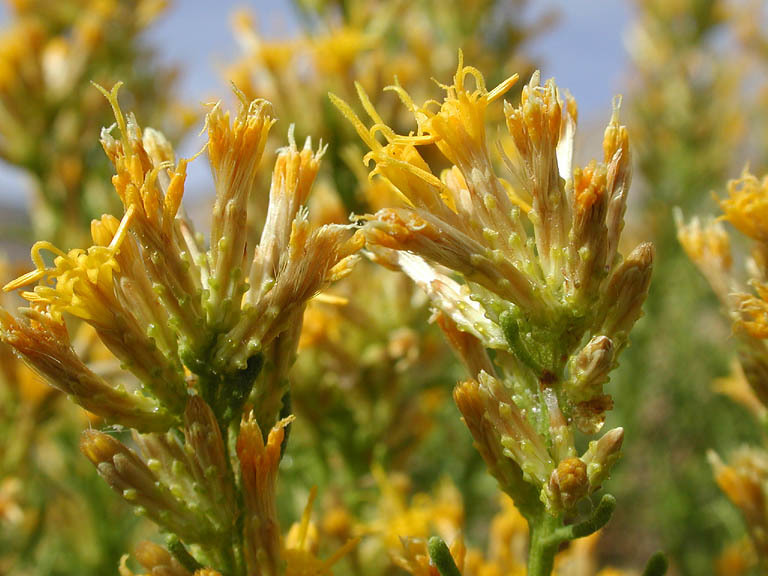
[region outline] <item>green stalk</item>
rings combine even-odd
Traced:
[[[225,439],[225,447],[227,451],[227,460],[233,484],[236,501],[236,516],[231,532],[231,552],[233,560],[232,576],[245,576],[246,571],[244,555],[243,514],[244,506],[242,484],[240,476],[239,461],[236,454],[236,445],[241,421],[234,418],[227,427],[227,435]]]
[[[527,576],[549,576],[552,572],[555,558],[561,542],[556,536],[558,529],[562,527],[562,518],[558,516],[553,516],[546,511],[542,509],[537,515],[529,519],[529,530],[530,538]]]
[[[564,527],[562,516],[553,516],[542,509],[535,515],[528,518],[530,538],[528,569],[528,576],[548,576],[552,573],[555,557],[561,544],[565,542],[588,536],[596,532],[606,525],[610,519],[617,503],[612,495],[606,493],[587,519]]]
[[[658,552],[649,559],[642,576],[665,576],[668,566],[667,560],[663,553]],[[762,570],[760,573],[764,573]]]
[[[450,551],[446,544],[441,538],[434,536],[429,539],[428,544],[428,552],[432,562],[437,568],[440,576],[462,576],[454,561]]]

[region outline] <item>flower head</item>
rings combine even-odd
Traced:
[[[246,516],[245,521],[245,533],[249,546],[245,553],[249,566],[257,567],[265,574],[278,575],[281,556],[281,536],[275,503],[277,472],[286,427],[291,423],[293,417],[280,420],[270,431],[265,442],[257,422],[252,416],[243,421],[237,441],[237,451],[243,480]]]
[[[745,447],[733,454],[728,464],[724,463],[714,452],[710,452],[708,456],[714,471],[716,481],[720,488],[743,515],[753,541],[758,557],[763,558],[768,554],[768,517],[766,509],[766,497],[765,488],[768,475],[768,455],[760,450]]]
[[[269,104],[263,100],[245,101],[241,93],[239,109],[233,120],[217,103],[207,114],[208,154],[214,176],[215,194],[210,248],[205,252],[181,208],[188,159],[177,159],[165,136],[150,128],[142,129],[133,115],[125,115],[118,104],[119,83],[111,91],[101,90],[114,109],[116,124],[102,131],[101,142],[116,171],[112,183],[126,210],[121,221],[107,215],[91,225],[94,246],[65,253],[46,241],[35,244],[31,255],[37,269],[6,285],[6,291],[38,282],[34,289],[23,294],[38,310],[61,324],[65,313],[90,323],[107,346],[135,375],[142,385],[178,416],[184,409],[188,388],[202,393],[217,412],[227,412],[227,418],[237,418],[230,404],[236,396],[242,404],[254,382],[247,369],[258,367],[274,340],[284,332],[296,332],[281,354],[290,359],[298,341],[298,328],[305,303],[333,281],[350,272],[363,239],[347,226],[333,225],[316,228],[310,225],[305,206],[324,149],[313,153],[310,141],[299,151],[290,130],[289,146],[279,152],[275,165],[269,213],[260,244],[254,251],[251,265],[246,258],[246,203],[256,184],[259,163],[273,119]],[[225,391],[215,380],[225,373],[244,371],[242,392]],[[54,252],[53,267],[46,265],[42,251]],[[240,380],[229,377],[227,385]]]
[[[718,201],[723,212],[723,218],[729,222],[742,233],[754,240],[764,243],[768,242],[768,234],[764,225],[768,222],[768,176],[760,180],[745,170],[740,179],[729,181],[728,186],[728,197]]]
[[[86,250],[74,249],[65,253],[46,241],[36,242],[32,249],[31,257],[37,268],[4,286],[4,291],[10,291],[38,282],[43,282],[35,287],[33,292],[26,292],[22,295],[31,302],[44,306],[55,320],[61,321],[63,311],[98,325],[109,325],[112,320],[112,308],[114,304],[114,272],[120,272],[116,256],[125,237],[134,212],[132,208],[126,212],[122,221],[107,245],[95,245]],[[52,268],[47,267],[41,253],[43,249],[52,252],[55,256]]]
[[[728,183],[728,197],[719,201],[724,214],[717,220],[712,219],[703,227],[697,217],[686,224],[679,213],[677,214],[678,236],[688,255],[708,281],[727,312],[738,344],[737,352],[740,366],[726,387],[722,381],[719,386],[728,394],[749,406],[751,411],[758,416],[762,414],[768,401],[768,287],[765,282],[768,277],[768,260],[765,255],[765,238],[763,233],[766,223],[765,199],[767,179],[760,180],[745,170],[740,179]],[[745,283],[733,269],[729,234],[719,220],[728,221],[739,231],[753,240],[752,251],[746,267],[748,279]],[[741,390],[744,379],[752,391]]]
[[[325,148],[313,149],[310,140],[299,150],[289,128],[288,146],[278,151],[274,167],[268,215],[260,243],[248,252],[246,227],[248,199],[258,186],[259,164],[273,120],[270,104],[262,100],[247,101],[239,91],[239,108],[233,118],[217,103],[210,108],[206,123],[208,157],[214,177],[215,196],[211,227],[211,244],[207,249],[182,207],[188,159],[177,159],[169,141],[157,130],[142,128],[133,114],[124,115],[118,100],[119,83],[110,90],[99,89],[113,107],[116,124],[101,131],[101,143],[116,172],[111,181],[125,211],[120,219],[106,215],[91,224],[92,247],[64,252],[48,242],[38,242],[31,251],[35,269],[6,285],[6,291],[37,284],[21,294],[31,305],[14,317],[0,309],[0,337],[56,387],[113,424],[134,427],[133,449],[106,433],[90,430],[84,434],[80,447],[109,485],[132,505],[178,539],[170,548],[173,559],[155,548],[142,564],[153,572],[180,573],[173,558],[181,558],[185,566],[212,566],[232,574],[236,565],[266,574],[282,574],[287,561],[289,574],[327,573],[338,556],[320,562],[300,545],[284,548],[277,518],[275,489],[286,429],[293,417],[280,418],[307,302],[334,281],[349,274],[364,240],[352,225],[313,226],[305,206]],[[88,367],[70,345],[66,325],[71,317],[88,324],[125,369],[107,379]],[[216,572],[200,568],[198,576]],[[53,252],[52,264],[42,253]]]
[[[537,72],[523,89],[519,106],[503,103],[507,135],[494,147],[488,145],[487,110],[516,82],[514,75],[489,92],[479,70],[464,65],[460,53],[458,69],[442,101],[428,101],[419,107],[400,84],[391,87],[414,117],[417,131],[402,136],[386,125],[361,87],[357,87],[360,100],[373,125],[368,128],[347,103],[331,98],[371,150],[364,161],[376,163],[369,176],[388,182],[405,201],[365,217],[364,235],[375,258],[406,273],[426,291],[434,307],[440,311],[439,322],[474,377],[456,388],[455,399],[491,471],[529,518],[541,504],[557,515],[599,487],[604,477],[587,473],[588,463],[597,457],[589,453],[578,457],[573,439],[573,427],[592,435],[600,430],[613,400],[602,391],[641,311],[649,286],[654,251],[650,244],[641,244],[624,259],[618,250],[630,181],[631,165],[627,129],[619,123],[619,98],[603,137],[603,159],[573,169],[573,142],[577,117],[576,105],[569,96],[564,104],[554,80],[542,84]],[[608,470],[621,443],[610,433],[599,450],[600,470]],[[421,150],[433,144],[442,154],[445,162],[427,161]],[[506,179],[497,174],[499,164],[506,166]],[[493,363],[484,349],[496,349]]]
[[[704,275],[721,301],[725,302],[734,287],[730,276],[732,265],[732,260],[730,240],[723,224],[712,218],[703,224],[699,218],[693,218],[688,224],[684,223],[681,211],[675,213],[678,239],[686,253]]]

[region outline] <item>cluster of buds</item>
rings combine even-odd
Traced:
[[[768,176],[760,179],[745,171],[740,178],[729,182],[726,197],[718,200],[723,214],[720,219],[703,222],[697,217],[686,224],[678,212],[678,237],[687,254],[705,277],[720,301],[732,325],[738,360],[731,376],[718,382],[718,389],[746,408],[760,423],[765,424],[768,404]],[[729,498],[742,512],[746,520],[758,559],[763,567],[768,565],[768,510],[765,503],[768,499],[768,453],[758,448],[745,448],[734,454],[728,466],[713,452],[710,457],[718,483]],[[748,279],[746,283],[734,274],[729,234],[720,220],[725,220],[753,243],[751,253],[746,263]]]
[[[544,511],[559,518],[601,486],[618,456],[624,433],[620,427],[605,434],[579,456],[574,443],[574,430],[594,435],[601,429],[612,400],[603,390],[641,310],[649,285],[653,256],[652,246],[643,243],[624,258],[617,252],[630,181],[630,155],[626,128],[618,123],[618,101],[603,141],[604,160],[573,169],[573,145],[577,116],[572,98],[563,103],[553,80],[541,86],[538,72],[523,89],[520,107],[504,104],[507,134],[491,149],[486,138],[486,110],[515,84],[516,75],[489,91],[479,70],[464,66],[460,55],[458,69],[443,101],[417,105],[399,84],[392,87],[416,119],[417,132],[401,136],[385,124],[362,88],[358,90],[361,103],[374,124],[369,129],[345,101],[331,97],[371,150],[364,160],[376,163],[370,175],[386,182],[402,198],[400,204],[365,217],[364,231],[372,257],[383,264],[401,269],[425,290],[437,310],[438,322],[470,371],[470,379],[456,387],[454,398],[491,472],[529,520]],[[445,164],[425,160],[435,156],[420,153],[433,145],[445,157]],[[503,163],[508,170],[505,179],[497,175],[497,166]]]
[[[289,416],[280,417],[287,389],[287,372],[295,356],[305,303],[331,282],[349,273],[364,239],[348,225],[310,226],[305,204],[324,150],[313,151],[310,140],[299,150],[289,130],[289,145],[278,151],[273,171],[268,215],[260,241],[249,257],[246,245],[247,201],[253,192],[265,141],[274,122],[269,102],[242,98],[234,118],[217,103],[207,113],[207,150],[216,190],[208,249],[181,208],[188,159],[177,159],[167,139],[157,130],[141,128],[133,115],[125,116],[117,101],[119,83],[109,92],[102,90],[114,110],[116,124],[101,131],[101,144],[116,170],[112,182],[124,208],[121,220],[108,215],[92,222],[92,247],[65,252],[44,241],[34,245],[31,256],[37,268],[5,286],[8,291],[35,284],[21,295],[31,304],[14,315],[0,310],[0,337],[41,376],[109,424],[132,428],[136,451],[105,432],[87,431],[80,447],[113,489],[177,539],[170,552],[185,566],[210,566],[225,574],[278,574],[287,561],[274,503],[277,471]],[[89,325],[123,368],[110,378],[78,357],[68,336],[68,317]],[[53,253],[52,264],[43,254]]]

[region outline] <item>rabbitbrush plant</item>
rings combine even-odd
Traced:
[[[47,242],[37,242],[31,252],[37,268],[6,286],[6,290],[36,284],[33,290],[21,293],[31,304],[15,317],[2,311],[2,338],[42,376],[107,423],[133,429],[132,447],[107,433],[89,429],[82,437],[82,450],[113,489],[168,533],[168,551],[147,542],[136,553],[146,570],[182,575],[208,566],[227,575],[301,573],[307,563],[323,567],[323,562],[282,538],[275,505],[277,468],[292,415],[280,413],[287,393],[285,376],[295,354],[305,302],[330,282],[349,273],[363,238],[348,226],[331,225],[310,229],[305,204],[324,149],[298,148],[289,132],[289,145],[278,152],[273,172],[269,213],[259,246],[248,256],[245,243],[246,203],[273,120],[268,101],[242,101],[234,119],[216,103],[207,114],[207,151],[217,190],[207,251],[180,210],[188,160],[176,158],[167,140],[156,130],[141,128],[133,116],[125,116],[117,103],[118,85],[106,94],[115,112],[116,125],[102,131],[101,142],[116,171],[112,181],[125,209],[123,217],[104,216],[92,224],[93,247],[64,252]],[[75,317],[90,325],[124,368],[119,378],[110,382],[84,364],[71,347],[65,317]],[[45,264],[44,251],[54,253],[53,265]]]
[[[416,132],[400,136],[385,124],[361,87],[357,92],[373,124],[369,129],[343,100],[331,97],[371,150],[364,161],[375,164],[370,176],[383,180],[400,194],[402,203],[364,217],[366,238],[373,258],[388,266],[399,268],[427,291],[438,313],[438,321],[467,367],[470,378],[454,389],[454,399],[492,475],[525,517],[530,526],[529,576],[551,574],[556,553],[562,543],[594,533],[609,520],[616,501],[607,493],[585,518],[576,506],[601,488],[618,456],[624,432],[618,427],[593,440],[582,454],[577,451],[574,434],[597,435],[613,402],[603,389],[637,319],[649,285],[654,249],[644,242],[624,258],[618,251],[631,175],[628,133],[618,120],[619,100],[603,139],[604,160],[573,169],[573,143],[577,117],[575,101],[569,97],[564,104],[553,81],[540,85],[538,72],[524,89],[519,107],[503,103],[507,132],[490,148],[486,136],[486,111],[518,80],[514,75],[489,91],[479,70],[464,65],[460,54],[458,69],[442,100],[417,105],[398,83],[391,87],[416,119]],[[420,150],[435,145],[445,161],[429,163]],[[437,565],[451,556],[436,543],[430,551]],[[490,151],[494,149],[506,167],[504,178],[498,176]]]
[[[107,215],[92,223],[92,247],[66,252],[43,240],[31,248],[35,269],[6,285],[7,291],[34,286],[21,294],[30,306],[0,316],[1,337],[43,377],[109,424],[108,431],[86,430],[81,448],[112,488],[165,531],[166,547],[145,542],[134,554],[148,572],[174,575],[329,574],[334,563],[358,543],[353,536],[325,561],[316,556],[308,531],[312,496],[301,523],[288,532],[280,529],[275,486],[291,423],[289,370],[295,358],[306,303],[332,282],[349,274],[361,248],[374,261],[402,271],[426,291],[436,311],[437,321],[466,366],[470,377],[455,388],[453,397],[489,470],[529,524],[528,575],[551,575],[560,546],[598,531],[609,520],[616,502],[608,493],[591,505],[619,456],[624,431],[619,427],[599,435],[613,399],[603,390],[642,308],[650,280],[654,249],[645,242],[623,257],[618,250],[630,181],[628,130],[618,122],[619,101],[604,135],[604,160],[573,168],[576,103],[535,74],[523,91],[520,106],[503,103],[506,131],[491,148],[486,138],[486,113],[518,80],[514,75],[489,92],[479,71],[464,64],[460,55],[458,69],[443,101],[416,105],[400,85],[392,87],[416,119],[416,132],[401,136],[383,122],[362,88],[359,97],[374,126],[368,128],[340,98],[331,98],[371,150],[372,175],[397,192],[402,201],[377,213],[354,217],[355,224],[311,226],[305,205],[325,148],[297,147],[290,129],[287,146],[277,151],[264,227],[257,247],[246,246],[247,199],[256,186],[267,136],[274,122],[268,101],[243,97],[233,118],[217,103],[207,112],[207,151],[216,188],[208,245],[181,209],[188,159],[178,159],[164,135],[123,114],[117,99],[119,84],[105,94],[113,108],[117,124],[102,131],[101,142],[116,171],[112,182],[124,209],[121,219]],[[465,569],[461,539],[448,548],[442,540],[410,541],[407,524],[396,529],[404,549],[400,564],[416,574],[454,575]],[[69,316],[88,324],[123,367],[109,380],[85,364],[71,346],[67,324]],[[646,573],[663,574],[665,562],[654,558]],[[577,434],[593,438],[583,450],[577,447]],[[133,574],[124,560],[120,574]]]

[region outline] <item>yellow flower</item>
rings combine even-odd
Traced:
[[[729,237],[722,224],[714,219],[709,219],[703,225],[699,218],[693,218],[688,224],[684,223],[681,213],[678,209],[675,213],[678,239],[689,258],[693,261],[710,284],[718,297],[723,302],[727,302],[728,295],[734,290],[733,281],[730,276],[732,265],[732,260]]]
[[[445,188],[439,178],[435,176],[414,145],[409,141],[399,139],[392,129],[384,123],[360,84],[356,84],[357,92],[364,109],[373,121],[373,125],[368,129],[348,104],[333,94],[329,94],[331,101],[353,125],[361,139],[372,150],[363,158],[366,165],[372,160],[377,164],[368,177],[381,175],[386,183],[402,196],[409,205],[422,206],[432,209],[440,209],[442,205],[440,197]],[[382,134],[388,143],[383,145],[378,139],[378,133]]]
[[[436,497],[425,493],[417,493],[408,499],[409,485],[407,477],[401,474],[387,474],[379,467],[375,467],[372,472],[382,494],[377,503],[377,518],[365,528],[380,537],[386,549],[391,553],[401,550],[401,539],[406,538],[426,539],[436,533],[447,540],[452,541],[458,533],[463,523],[464,512],[461,497],[457,489],[450,482],[445,481],[439,486]]]
[[[734,321],[734,327],[744,329],[751,337],[759,339],[764,339],[768,338],[768,284],[757,281],[753,281],[752,285],[757,295],[740,293],[735,295],[737,303],[737,310],[741,316]]]
[[[499,178],[486,141],[487,107],[507,92],[517,79],[514,75],[489,92],[478,69],[464,66],[461,53],[456,73],[441,102],[429,101],[418,107],[400,85],[392,87],[415,118],[418,132],[403,137],[386,125],[361,87],[357,86],[360,102],[373,124],[368,128],[347,104],[335,97],[331,98],[371,150],[364,159],[377,165],[369,174],[385,180],[405,198],[405,203],[367,215],[363,230],[374,257],[387,266],[399,268],[425,290],[432,304],[444,314],[440,323],[476,379],[460,384],[453,395],[492,473],[530,519],[542,504],[557,515],[598,488],[618,453],[620,430],[609,433],[597,450],[578,459],[572,429],[592,434],[598,433],[613,402],[602,390],[621,350],[626,346],[630,329],[641,314],[651,275],[654,248],[646,242],[623,259],[618,250],[630,180],[630,155],[627,131],[619,122],[620,99],[615,99],[613,113],[603,138],[603,160],[573,170],[573,148],[577,111],[571,97],[564,103],[553,80],[541,85],[538,72],[523,90],[520,106],[503,105],[509,140],[498,148],[511,180]],[[434,144],[450,165],[438,175],[418,147]],[[498,373],[483,347],[511,352],[513,360],[495,360],[504,369]],[[595,458],[601,473],[590,476],[586,471],[588,460]],[[443,266],[456,274],[451,279],[438,268]]]
[[[44,280],[53,287],[43,284],[36,286],[32,292],[25,292],[21,295],[33,303],[45,306],[55,320],[61,322],[63,311],[98,325],[110,325],[113,318],[113,311],[116,304],[113,285],[113,273],[120,270],[115,257],[126,235],[133,213],[132,209],[127,211],[119,227],[108,245],[96,245],[86,250],[75,249],[65,253],[46,241],[37,242],[32,248],[31,257],[37,268],[4,286],[4,291],[10,291]],[[51,269],[47,267],[41,253],[44,249],[56,255]]]
[[[267,219],[251,265],[248,287],[242,302],[242,312],[234,325],[224,337],[215,352],[216,362],[244,367],[248,357],[257,350],[264,349],[302,313],[307,302],[331,283],[348,275],[358,259],[357,253],[365,241],[359,231],[353,232],[351,226],[330,224],[313,229],[305,205],[325,150],[323,146],[315,153],[309,138],[301,150],[297,148],[291,128],[289,132],[289,146],[279,150],[273,174]]]
[[[127,212],[132,206],[135,214],[132,226],[133,234],[143,254],[154,256],[141,258],[146,271],[140,272],[153,280],[159,298],[177,325],[182,345],[187,348],[200,347],[202,338],[201,329],[202,304],[199,297],[202,287],[198,247],[189,223],[177,216],[183,196],[188,159],[181,159],[176,163],[173,149],[163,134],[150,128],[142,130],[133,114],[125,118],[118,101],[118,93],[122,83],[117,83],[109,92],[97,86],[112,106],[116,122],[111,129],[102,129],[101,143],[116,172],[112,179],[113,185]],[[120,130],[119,138],[115,139],[111,133],[115,125]]]
[[[575,104],[569,99],[564,111],[554,82],[539,87],[538,73],[524,89],[520,107],[505,106],[505,115],[512,142],[511,150],[501,150],[512,177],[512,185],[496,176],[486,143],[486,107],[510,89],[516,78],[511,77],[489,92],[479,71],[464,66],[460,56],[459,67],[442,103],[430,101],[418,108],[401,86],[392,86],[415,117],[419,129],[416,135],[400,136],[387,126],[359,85],[360,102],[374,124],[368,129],[347,104],[332,95],[332,99],[371,150],[365,161],[376,161],[370,177],[379,175],[406,198],[408,206],[379,210],[366,227],[368,242],[399,250],[409,250],[457,272],[540,319],[558,305],[553,301],[558,292],[580,306],[587,306],[596,298],[614,264],[629,182],[629,155],[626,130],[618,122],[618,101],[604,138],[605,161],[571,173],[572,147],[576,118]],[[416,148],[433,142],[453,166],[437,177]],[[527,234],[516,205],[525,206],[535,233],[536,257],[532,256]],[[474,78],[475,90],[467,88],[468,77]],[[387,143],[379,142],[379,133]],[[571,216],[569,204],[575,206]]]
[[[107,348],[124,363],[151,392],[172,410],[183,410],[186,394],[185,375],[177,354],[175,340],[156,319],[165,317],[163,311],[153,304],[156,297],[143,275],[132,276],[133,268],[141,265],[128,232],[136,210],[130,206],[119,224],[109,216],[93,226],[94,245],[86,250],[76,249],[66,253],[47,242],[37,242],[32,249],[32,259],[37,268],[5,286],[4,290],[13,290],[39,281],[34,290],[21,293],[39,313],[34,323],[18,323],[8,318],[2,323],[6,326],[3,338],[15,345],[34,367],[52,381],[53,385],[70,393],[81,394],[94,390],[94,378],[66,344],[59,347],[58,363],[51,361],[24,344],[34,333],[54,343],[63,328],[63,312],[84,320],[94,327]],[[108,417],[116,417],[128,408],[99,410],[97,404],[86,397],[78,401],[87,408]],[[41,253],[44,249],[56,255],[52,267],[47,267]],[[132,259],[121,258],[120,253],[124,247],[126,256],[132,254]],[[141,288],[148,300],[141,300]],[[120,283],[114,280],[120,274]]]
[[[757,241],[764,243],[768,243],[768,175],[761,180],[745,170],[740,179],[729,181],[728,186],[728,197],[719,200],[720,206],[723,211],[723,219],[727,220],[742,233]]]
[[[736,507],[742,512],[759,558],[765,558],[768,554],[768,514],[765,504],[767,496],[766,489],[768,478],[768,454],[760,450],[745,447],[732,454],[729,463],[725,464],[716,453],[710,452],[708,457],[712,466],[717,484]]]
[[[493,181],[482,182],[489,174],[483,174],[483,167],[491,168],[486,143],[486,132],[485,127],[487,106],[503,96],[517,81],[518,76],[514,75],[508,78],[491,91],[487,91],[483,76],[477,69],[463,64],[463,54],[459,52],[458,67],[451,86],[441,86],[447,92],[443,102],[428,101],[421,107],[416,107],[406,92],[398,86],[393,87],[406,105],[414,114],[418,125],[419,135],[415,137],[401,137],[401,141],[417,144],[428,144],[434,142],[450,162],[459,168],[470,185],[494,185]],[[466,83],[468,76],[473,79],[475,89],[471,92]],[[440,107],[435,113],[430,108],[436,105]]]
[[[247,546],[245,551],[246,561],[252,570],[257,570],[270,576],[277,576],[280,571],[281,546],[280,542],[281,536],[275,501],[275,495],[278,467],[286,427],[293,421],[294,417],[285,418],[276,423],[270,431],[265,444],[258,422],[252,416],[243,420],[237,440],[237,452],[242,476],[245,505],[245,534]]]
[[[213,209],[210,252],[208,256],[211,279],[209,285],[206,309],[209,323],[219,329],[227,329],[234,321],[234,316],[239,309],[241,296],[245,289],[247,204],[257,180],[258,168],[264,149],[269,131],[275,120],[271,115],[271,105],[266,100],[255,100],[248,103],[243,94],[237,91],[240,102],[238,113],[231,124],[228,112],[223,112],[220,103],[216,103],[205,119],[208,133],[208,152],[216,189],[216,198]]]
[[[360,538],[351,538],[341,547],[329,557],[325,559],[318,558],[316,554],[316,544],[310,536],[312,534],[316,537],[317,530],[310,522],[312,508],[316,495],[316,488],[313,486],[300,522],[292,526],[285,538],[282,556],[286,564],[285,575],[290,576],[328,576],[332,575],[331,569],[337,562],[351,551],[359,542]]]

